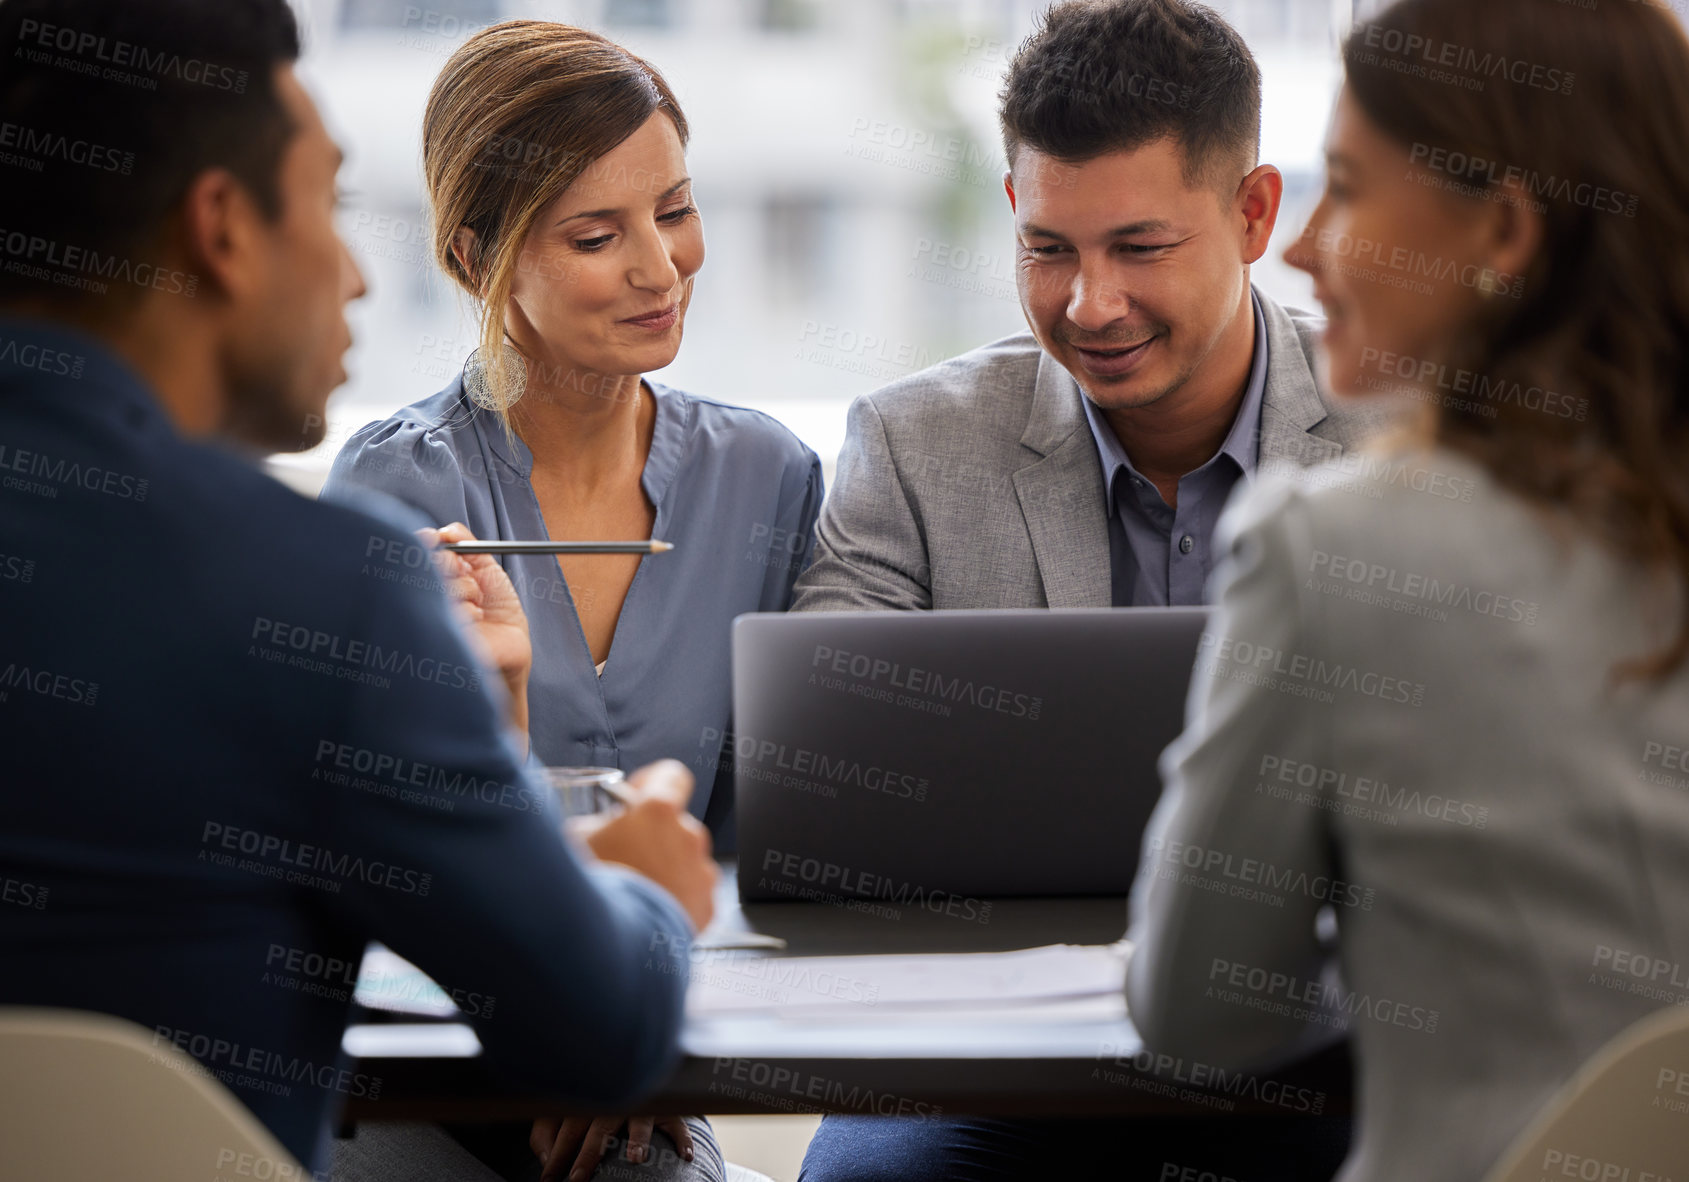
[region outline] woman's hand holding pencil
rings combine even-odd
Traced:
[[[438,543],[465,543],[477,540],[467,526],[455,522],[442,528],[417,531],[425,545],[435,546],[436,565],[447,592],[466,624],[483,661],[500,674],[511,697],[511,721],[525,734],[528,722],[527,685],[532,663],[529,623],[516,591],[499,562],[488,554],[456,552]]]

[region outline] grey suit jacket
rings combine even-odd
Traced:
[[[1023,332],[899,380],[854,402],[833,488],[818,525],[815,560],[797,583],[792,610],[893,610],[1111,606],[1109,543],[1101,464],[1073,377]],[[1267,320],[1269,364],[1261,418],[1260,467],[1305,466],[1336,457],[1377,427],[1378,416],[1339,408],[1316,384],[1313,361],[1318,318],[1285,309],[1257,291]]]
[[[1386,455],[1365,449],[1330,469],[1264,478],[1230,504],[1219,525],[1215,615],[1199,649],[1184,735],[1162,755],[1164,793],[1147,830],[1132,902],[1130,1012],[1149,1050],[1220,1068],[1253,1069],[1347,1024],[1357,1053],[1359,1126],[1342,1182],[1477,1182],[1559,1085],[1612,1036],[1656,1008],[1689,1000],[1689,668],[1658,683],[1610,682],[1614,662],[1659,651],[1681,617],[1681,588],[1665,587],[1650,606],[1645,576],[1610,553],[1592,530],[1566,528],[1501,488],[1475,463],[1443,451]],[[1632,1180],[1683,1161],[1626,1160]],[[1322,911],[1335,915],[1336,955]]]

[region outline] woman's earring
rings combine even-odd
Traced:
[[[506,342],[502,344],[504,378],[498,389],[493,388],[491,377],[481,359],[481,351],[478,347],[465,362],[464,387],[472,401],[483,408],[506,414],[526,393],[527,375],[525,359],[510,343]]]

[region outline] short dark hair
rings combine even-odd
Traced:
[[[1259,154],[1261,90],[1259,68],[1240,35],[1213,10],[1186,0],[1073,0],[1053,6],[1013,57],[999,101],[1006,156],[1012,168],[1020,147],[1027,146],[1060,160],[1079,163],[1113,151],[1131,151],[1164,138],[1173,137],[1184,149],[1186,182],[1227,177],[1233,162],[1253,169]]]
[[[88,258],[90,252],[133,265],[153,245],[194,177],[211,167],[225,167],[248,188],[267,217],[280,216],[278,173],[285,147],[295,130],[273,85],[273,69],[299,57],[299,30],[286,0],[0,0],[0,218],[0,300],[28,298],[76,302],[78,289],[55,281],[54,257]]]

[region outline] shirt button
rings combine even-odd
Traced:
[[[1186,534],[1181,539],[1179,543],[1180,553],[1188,555],[1194,550],[1194,539],[1192,535]]]

